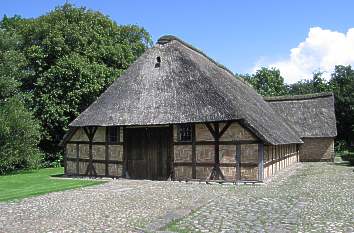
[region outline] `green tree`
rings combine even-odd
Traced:
[[[284,83],[284,78],[280,75],[280,71],[278,69],[274,68],[269,69],[269,68],[262,67],[261,69],[257,70],[255,74],[251,75],[243,75],[243,78],[253,86],[257,91],[257,92],[263,96],[278,96],[287,94],[287,89]]]
[[[134,25],[118,25],[108,17],[98,12],[88,10],[82,7],[78,8],[66,3],[43,16],[33,19],[23,20],[17,17],[2,19],[2,29],[9,31],[13,31],[20,35],[22,39],[21,47],[28,62],[27,70],[31,73],[20,80],[22,91],[31,94],[31,104],[44,130],[41,148],[48,152],[54,153],[60,149],[56,146],[67,129],[68,124],[81,112],[86,108],[140,55],[153,43],[150,36],[144,29]]]
[[[338,135],[337,139],[346,141],[348,147],[354,143],[354,71],[350,65],[349,66],[337,65],[333,73],[330,81],[330,85],[332,86],[335,97],[335,106],[337,125]]]
[[[325,92],[332,91],[332,88],[327,81],[323,78],[322,77],[323,73],[321,72],[315,72],[313,75],[312,79],[308,80],[302,80],[288,86],[290,96],[291,95],[296,95],[307,94]]]
[[[25,68],[28,65],[25,58],[18,48],[20,40],[16,35],[0,30],[0,175],[16,169],[33,167],[38,165],[41,158],[41,154],[37,148],[40,138],[40,129],[39,124],[34,118],[30,110],[26,108],[23,100],[27,98],[18,90],[20,83],[18,80],[29,75]]]

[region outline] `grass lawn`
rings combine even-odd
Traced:
[[[59,191],[103,183],[103,181],[88,180],[72,179],[54,179],[50,176],[63,174],[64,170],[63,168],[46,168],[44,169],[25,171],[11,175],[0,176],[0,201],[5,201],[24,198],[26,197],[43,194],[51,192]]]

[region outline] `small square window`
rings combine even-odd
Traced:
[[[190,124],[181,124],[183,125],[178,125],[177,130],[178,141],[185,142],[191,142],[192,140],[192,125]]]
[[[108,138],[108,142],[111,143],[118,143],[119,141],[118,135],[119,129],[117,126],[110,126],[112,127],[108,127],[108,135],[107,133]]]

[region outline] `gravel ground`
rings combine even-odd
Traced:
[[[117,180],[101,185],[79,189],[53,193],[36,197],[28,198],[18,202],[0,203],[0,232],[140,232],[144,231],[155,232],[169,223],[167,230],[171,231],[186,232],[196,231],[205,232],[354,232],[354,176],[353,167],[323,163],[306,163],[284,171],[267,184],[261,185],[210,185],[195,183],[165,182],[125,180]]]

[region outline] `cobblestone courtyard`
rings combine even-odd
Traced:
[[[187,232],[199,231],[204,232],[354,232],[354,175],[353,168],[340,164],[318,163],[305,163],[292,170],[283,171],[283,176],[279,175],[266,185],[211,185],[195,183],[163,182],[123,180],[115,180],[102,185],[55,193],[29,198],[16,202],[0,203],[0,232],[152,232],[162,228],[166,231]]]

